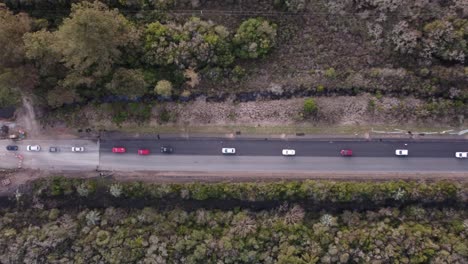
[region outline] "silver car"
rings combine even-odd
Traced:
[[[236,153],[236,149],[234,148],[222,148],[222,154],[230,154],[232,155]]]
[[[84,152],[85,150],[85,148],[83,147],[72,147],[72,152]]]
[[[408,156],[408,150],[404,149],[398,149],[395,151],[395,155],[400,156]]]
[[[28,150],[26,151],[33,151],[37,152],[41,150],[41,147],[38,145],[28,145],[26,149]]]
[[[285,156],[295,156],[295,150],[293,149],[283,149],[282,151],[282,155]]]

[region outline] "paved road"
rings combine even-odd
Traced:
[[[131,139],[127,140],[101,140],[100,149],[102,154],[111,152],[113,146],[119,146],[126,147],[128,152],[122,155],[132,155],[136,154],[139,148],[146,148],[156,155],[161,155],[160,151],[160,147],[164,145],[171,145],[175,150],[174,155],[212,155],[217,156],[221,154],[221,148],[226,147],[231,147],[236,148],[237,156],[280,156],[282,149],[296,149],[296,156],[317,157],[338,157],[341,149],[352,149],[354,157],[395,157],[395,149],[408,149],[411,157],[441,157],[449,158],[454,157],[456,151],[468,151],[468,141],[400,141],[396,140],[374,141],[351,141],[339,140],[335,141],[291,140],[271,139],[267,140],[261,139],[242,140],[220,139],[190,139],[186,140],[182,139],[146,139],[138,140]]]
[[[37,140],[29,140],[18,143],[21,153],[24,157],[23,167],[56,170],[96,170],[94,169],[131,171],[142,170],[167,171],[183,171],[238,172],[242,171],[263,172],[313,171],[318,172],[328,172],[332,171],[343,172],[468,172],[468,159],[462,160],[454,158],[455,151],[468,151],[468,141],[410,141],[386,140],[382,142],[376,141],[351,141],[339,140],[335,141],[263,139],[199,139],[128,139],[92,141],[86,140],[59,140],[55,141]],[[0,167],[8,168],[17,166],[17,162],[12,153],[6,152],[5,147],[11,141],[0,141]],[[222,156],[221,147],[235,147],[238,155],[232,156]],[[405,148],[409,150],[409,157],[400,158],[394,156],[394,151],[399,148]],[[160,154],[160,148],[163,144],[173,146],[175,152],[171,155]],[[293,157],[284,157],[280,155],[283,148],[292,148],[296,150],[297,156]],[[43,150],[37,153],[25,151],[27,144],[40,144]],[[339,151],[346,148],[353,149],[354,157],[348,158],[340,157]],[[127,147],[127,153],[121,154],[115,154],[110,150],[115,146]],[[153,153],[148,156],[138,156],[136,151],[140,148],[148,148]],[[87,149],[85,153],[71,153],[71,146],[83,146]],[[49,146],[57,146],[61,149],[60,153],[48,153]]]
[[[13,143],[19,147],[18,153],[24,156],[22,167],[26,168],[56,170],[80,170],[84,171],[97,170],[99,163],[99,149],[97,141],[83,140],[26,140]],[[14,153],[6,151],[6,146],[12,144],[12,142],[7,140],[0,140],[0,155],[4,153],[4,156],[0,156],[0,167],[5,168],[13,168],[17,167],[18,160],[14,157]],[[26,145],[35,145],[41,145],[41,152],[30,152],[26,151]],[[85,147],[86,152],[82,153],[77,153],[71,152],[71,146],[80,146]],[[61,150],[56,153],[50,153],[48,148],[52,146],[57,147]]]

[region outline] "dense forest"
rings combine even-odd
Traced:
[[[18,191],[10,201],[2,200],[3,207],[0,212],[0,262],[6,263],[289,263],[466,263],[468,259],[468,215],[467,211],[468,187],[467,183],[447,182],[413,182],[397,181],[368,183],[364,182],[337,182],[327,181],[191,184],[164,184],[120,183],[102,179],[82,180],[56,177],[38,181]]]
[[[33,95],[36,106],[46,113],[79,113],[84,106],[94,107],[94,112],[111,113],[112,121],[119,123],[128,120],[143,122],[150,118],[153,106],[166,101],[186,102],[205,95],[208,101],[225,101],[233,95],[235,101],[273,100],[295,97],[309,97],[348,96],[350,101],[359,94],[370,94],[367,111],[372,113],[383,111],[386,97],[394,97],[401,101],[392,106],[403,121],[415,116],[423,120],[440,118],[445,121],[463,123],[468,110],[466,106],[468,95],[466,62],[468,30],[466,1],[335,0],[327,1],[290,0],[233,1],[181,0],[58,1],[25,1],[7,0],[0,6],[0,44],[3,48],[0,58],[0,107],[19,103],[20,93]],[[331,114],[319,116],[320,111],[308,111],[304,109],[303,119],[332,119]],[[172,121],[170,113],[163,111],[158,117],[160,122]],[[423,100],[417,105],[411,101],[403,101],[405,97]]]

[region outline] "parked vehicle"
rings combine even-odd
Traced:
[[[340,151],[341,156],[346,156],[348,157],[353,155],[353,154],[352,150],[346,149],[344,149]]]
[[[295,150],[291,149],[283,149],[282,151],[282,155],[287,156],[295,156]]]
[[[124,153],[126,152],[126,148],[122,147],[113,147],[112,150],[113,153]]]
[[[465,158],[468,158],[468,152],[456,152],[455,155],[457,158],[463,158],[461,159]]]
[[[49,152],[58,152],[59,150],[59,148],[57,147],[50,147],[49,150]]]
[[[73,147],[71,148],[72,152],[84,152],[85,150],[85,148],[83,147]]]
[[[170,146],[162,146],[161,149],[161,153],[168,154],[174,153],[173,152],[173,148]]]
[[[40,146],[38,145],[28,145],[27,147],[27,151],[33,151],[37,152],[41,150]]]
[[[138,155],[149,155],[150,153],[149,149],[139,149],[138,151]]]
[[[222,148],[222,154],[232,155],[236,153],[236,149],[234,148]]]
[[[9,151],[17,151],[18,150],[18,146],[13,145],[9,145],[5,148]]]
[[[395,155],[400,156],[408,156],[408,150],[404,149],[398,149],[395,151]]]

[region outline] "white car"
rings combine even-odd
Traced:
[[[222,148],[222,153],[225,154],[234,154],[236,153],[236,149],[234,148]]]
[[[404,149],[398,149],[395,151],[395,155],[400,156],[408,156],[408,150]]]
[[[468,158],[468,152],[456,152],[455,154],[456,158]]]
[[[295,150],[293,149],[283,149],[282,151],[282,155],[287,156],[295,156]]]
[[[40,146],[38,145],[28,145],[27,147],[27,151],[35,151],[37,152],[41,150]]]
[[[72,152],[84,152],[85,151],[84,147],[72,147]]]

